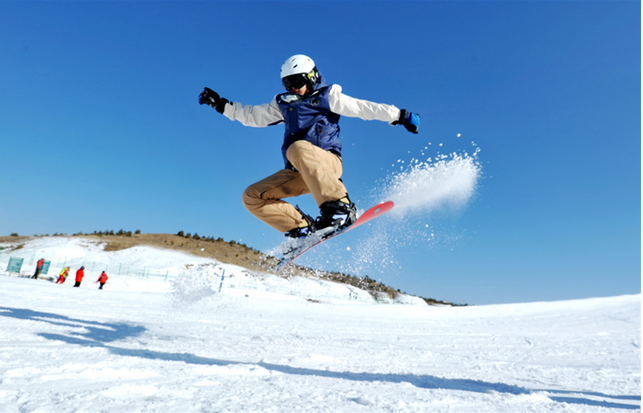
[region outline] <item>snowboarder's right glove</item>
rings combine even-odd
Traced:
[[[201,105],[206,104],[215,109],[219,113],[223,114],[225,109],[225,104],[230,103],[227,99],[221,97],[214,91],[206,87],[205,87],[203,91],[199,96],[199,102]]]
[[[406,111],[403,108],[400,112],[400,119],[392,123],[394,125],[402,124],[407,130],[413,133],[417,134],[420,123],[420,118],[419,114],[414,113]]]

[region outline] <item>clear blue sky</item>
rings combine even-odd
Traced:
[[[565,299],[635,293],[641,291],[641,2],[380,2],[0,2],[0,234],[47,234],[139,229],[146,233],[188,232],[240,241],[263,251],[280,243],[284,237],[252,217],[240,202],[244,187],[281,168],[282,126],[255,129],[242,126],[197,103],[197,96],[206,85],[231,100],[249,104],[267,103],[282,90],[278,69],[288,56],[302,52],[312,57],[329,82],[341,84],[347,95],[406,108],[422,115],[422,126],[418,136],[380,122],[343,118],[344,178],[352,198],[366,208],[369,196],[397,160],[416,158],[428,143],[443,143],[442,152],[471,151],[472,140],[478,145],[482,176],[475,196],[462,211],[411,217],[398,230],[401,244],[386,245],[396,261],[393,265],[364,267],[361,273],[415,295],[473,304]],[[367,242],[370,228],[311,254],[310,261],[332,268],[351,258],[345,247]],[[408,239],[414,223],[429,222],[439,242]],[[396,222],[382,221],[394,235]],[[311,201],[296,200],[310,211]]]

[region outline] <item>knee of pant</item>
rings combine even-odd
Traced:
[[[260,194],[256,191],[252,185],[244,190],[242,197],[242,201],[244,205],[247,209],[252,209],[263,202],[260,197]]]

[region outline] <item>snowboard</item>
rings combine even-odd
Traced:
[[[279,271],[308,251],[314,247],[328,240],[358,227],[390,211],[395,204],[391,201],[387,201],[372,207],[359,216],[357,220],[351,225],[347,227],[321,235],[314,233],[308,237],[303,239],[294,241],[296,244],[284,254],[284,256],[276,266],[276,270]]]

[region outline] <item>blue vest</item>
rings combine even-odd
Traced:
[[[277,96],[277,102],[283,114],[285,125],[285,132],[282,153],[286,168],[294,169],[286,157],[287,150],[295,141],[305,140],[327,151],[332,151],[341,157],[340,129],[338,123],[341,115],[331,112],[328,96],[330,89],[321,76],[321,82],[317,84],[314,91],[309,96],[302,96],[291,93],[285,93]]]

